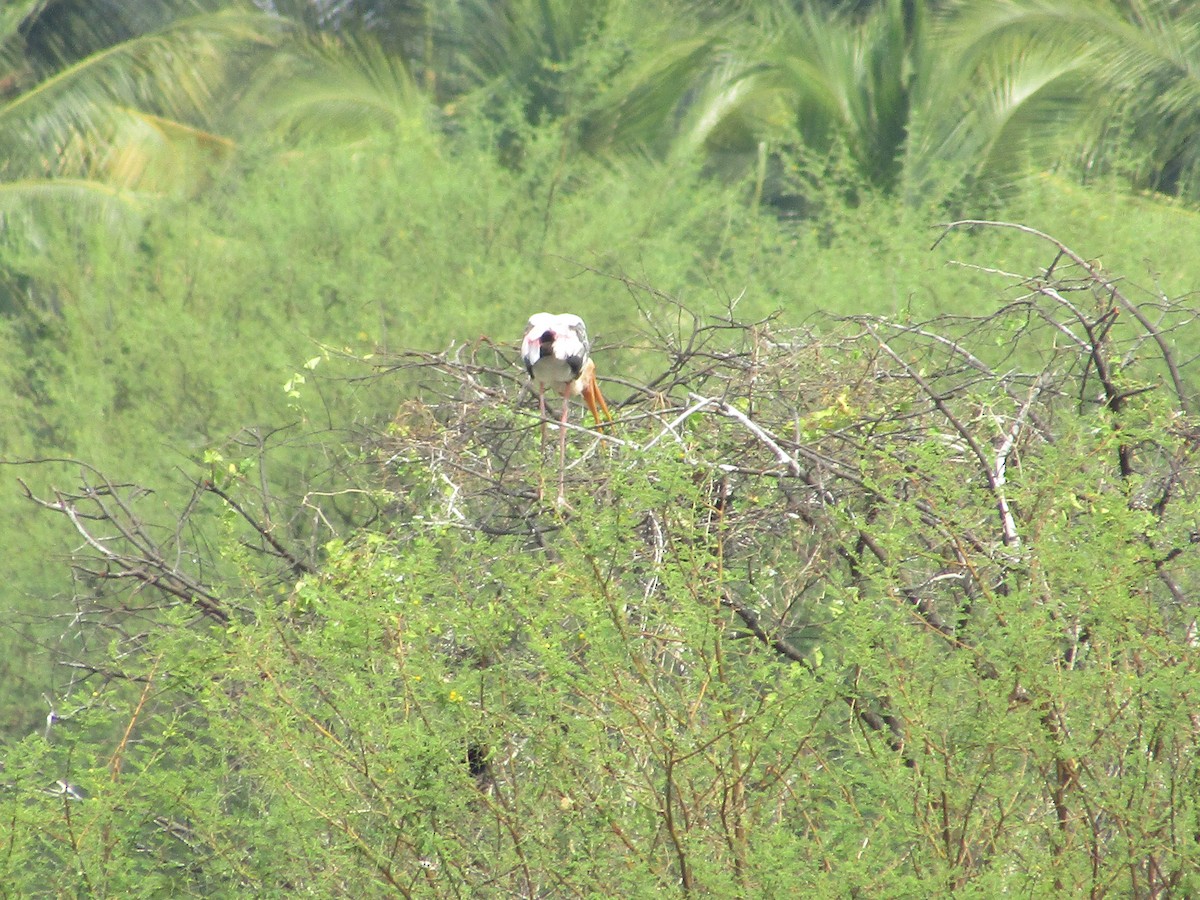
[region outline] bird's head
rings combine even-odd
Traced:
[[[585,334],[583,319],[573,314],[554,314],[542,312],[531,316],[527,323],[524,341],[526,346],[551,344],[560,338],[570,335],[582,339]]]

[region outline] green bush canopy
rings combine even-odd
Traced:
[[[386,429],[361,430],[338,489],[289,501],[309,524],[310,544],[275,526],[285,506],[252,472],[215,462],[172,529],[149,530],[139,511],[150,498],[91,469],[82,486],[33,498],[71,523],[82,542],[77,571],[98,589],[80,624],[108,638],[81,666],[89,687],[6,754],[0,882],[9,896],[347,895],[382,896],[927,896],[949,893],[1184,895],[1200,890],[1197,629],[1197,426],[1191,360],[1174,349],[1196,324],[1192,308],[1127,284],[1050,237],[1023,226],[965,222],[953,227],[1017,231],[1045,256],[1032,275],[981,268],[997,281],[991,309],[921,320],[864,315],[814,320],[803,330],[694,312],[651,284],[613,276],[644,311],[642,340],[594,353],[619,418],[607,433],[571,423],[564,507],[549,502],[558,462],[509,343],[379,356],[358,378],[407,380],[414,388]],[[332,509],[355,497],[358,528],[331,540]],[[192,521],[214,508],[224,528],[214,544],[198,545]]]

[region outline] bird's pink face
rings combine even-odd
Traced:
[[[525,347],[529,348],[540,343],[552,342],[558,338],[559,334],[556,326],[558,317],[545,313],[539,313],[530,317],[524,341]]]
[[[531,348],[537,345],[547,343],[551,343],[559,337],[552,328],[539,329],[534,327],[526,336],[524,343],[526,348]]]

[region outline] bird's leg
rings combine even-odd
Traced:
[[[564,393],[562,413],[560,424],[560,465],[558,499],[558,505],[565,504],[565,455],[567,424],[569,412],[569,391]]]
[[[539,468],[537,499],[539,502],[543,499],[545,491],[544,476],[544,459],[547,418],[544,387],[539,385],[538,390],[541,425],[541,439],[539,455],[541,459],[541,464]]]
[[[546,434],[547,413],[544,394],[544,387],[538,387],[541,424],[541,441],[544,446]]]

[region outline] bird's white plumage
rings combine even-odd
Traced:
[[[575,314],[554,314],[542,312],[534,314],[528,321],[522,347],[522,357],[528,373],[539,390],[553,389],[567,393],[571,392],[590,351],[584,321]]]

